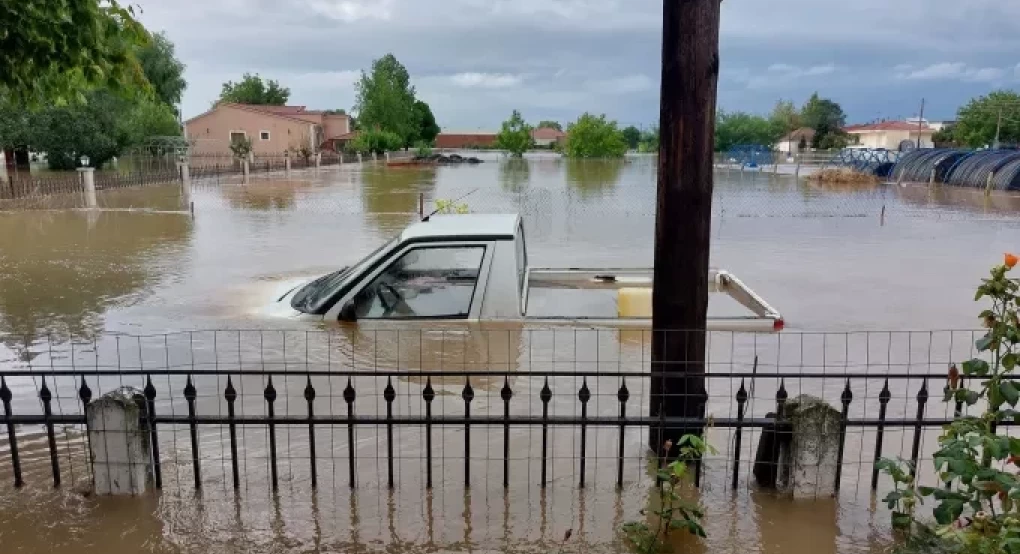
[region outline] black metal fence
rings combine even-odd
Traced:
[[[653,396],[652,380],[666,380],[687,361],[673,362],[664,372],[649,366],[650,331],[521,330],[474,332],[373,331],[351,336],[342,332],[215,331],[141,337],[114,336],[89,345],[60,343],[28,347],[37,354],[0,365],[0,397],[7,434],[9,472],[17,486],[23,482],[19,443],[30,442],[36,464],[46,458],[55,485],[69,465],[87,465],[84,404],[117,387],[134,386],[145,396],[144,426],[152,436],[155,485],[162,486],[164,467],[173,467],[176,485],[200,488],[216,481],[236,487],[261,482],[274,491],[282,481],[307,481],[311,487],[477,486],[497,480],[505,486],[538,486],[567,479],[579,487],[622,486],[647,479],[648,445],[661,443],[661,429],[703,427],[720,453],[708,455],[698,467],[697,479],[729,488],[749,487],[761,434],[774,427],[786,404],[803,392],[828,400],[841,414],[837,486],[865,492],[880,486],[874,463],[879,457],[904,457],[916,463],[930,458],[938,430],[966,407],[940,402],[948,364],[967,352],[971,332],[749,335],[712,332],[704,389],[687,395]],[[706,407],[706,417],[651,416],[651,406],[691,401]],[[919,480],[938,480],[934,472],[919,464]]]
[[[14,174],[0,180],[0,199],[20,199],[65,194],[81,194],[85,188],[81,172],[64,172],[51,174],[36,175],[25,173]],[[174,183],[180,180],[180,173],[176,169],[164,170],[141,170],[125,172],[115,171],[96,171],[94,175],[96,191],[133,187]]]

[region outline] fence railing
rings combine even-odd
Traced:
[[[55,484],[60,484],[62,458],[72,462],[57,441],[58,428],[85,426],[85,406],[100,395],[121,386],[135,386],[144,397],[143,426],[153,443],[151,466],[157,487],[163,482],[161,468],[189,469],[195,489],[203,487],[209,470],[222,472],[219,480],[237,487],[248,480],[250,457],[268,464],[267,486],[277,489],[282,473],[304,475],[314,488],[323,481],[322,467],[331,466],[329,486],[356,486],[376,480],[379,485],[470,486],[495,466],[505,486],[522,481],[540,488],[567,472],[577,487],[624,484],[627,474],[643,479],[648,449],[679,429],[705,429],[721,454],[705,458],[695,472],[698,485],[705,477],[734,488],[748,482],[764,433],[784,431],[784,406],[802,392],[828,400],[840,414],[837,489],[849,482],[858,489],[875,490],[880,479],[874,463],[882,456],[926,460],[939,428],[969,409],[959,403],[931,405],[946,379],[946,364],[933,358],[948,339],[950,356],[970,333],[788,335],[778,338],[726,333],[711,334],[710,343],[729,342],[729,348],[712,345],[705,372],[685,376],[704,378],[704,385],[679,394],[670,384],[689,363],[681,360],[652,370],[644,343],[634,353],[626,351],[651,335],[601,331],[590,343],[575,331],[548,336],[483,333],[474,346],[459,332],[433,342],[425,332],[374,332],[371,341],[372,357],[361,356],[358,344],[328,333],[221,331],[150,337],[116,337],[117,363],[102,362],[99,344],[90,345],[94,363],[82,362],[73,345],[45,351],[26,368],[7,363],[0,371],[1,424],[7,428],[11,469],[16,486],[23,483],[18,441],[30,426],[41,426]],[[692,402],[705,415],[682,418],[667,407]],[[938,481],[936,473],[920,471],[919,480]],[[439,368],[426,358],[439,347]],[[799,341],[800,361],[788,357]],[[575,350],[572,356],[561,356],[564,343]],[[887,348],[886,359],[867,359]],[[1002,423],[1000,433],[1012,433],[1010,423]],[[894,351],[906,346],[905,363]]]

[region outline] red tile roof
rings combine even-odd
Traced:
[[[547,127],[533,129],[532,136],[534,140],[557,140],[564,137],[565,133],[556,129]]]
[[[877,123],[853,125],[844,128],[844,132],[887,131],[905,131],[932,130],[926,125],[919,126],[917,123],[912,123],[903,121],[887,121]]]

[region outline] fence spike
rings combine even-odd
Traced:
[[[304,390],[304,397],[306,401],[310,404],[313,402],[316,396],[316,392],[313,386],[311,381],[310,376],[308,376],[306,386]]]
[[[84,376],[82,376],[81,383],[78,392],[79,399],[82,401],[83,406],[85,406],[91,401],[92,395],[92,391],[87,384]]]
[[[429,490],[433,487],[432,448],[432,403],[436,395],[431,383],[431,378],[427,377],[426,385],[422,393],[423,398],[426,403],[426,410],[425,414],[426,420],[425,426],[426,432],[426,485]]]
[[[620,404],[619,411],[619,418],[620,420],[618,442],[617,473],[617,487],[622,490],[623,484],[623,473],[625,456],[625,432],[626,426],[623,424],[626,419],[626,404],[630,397],[630,393],[626,385],[625,378],[622,378],[620,387],[617,393],[617,398]]]
[[[745,380],[742,378],[740,386],[736,394],[735,398],[739,404],[745,403],[748,399],[748,393],[745,387]]]
[[[871,485],[871,490],[877,490],[879,474],[878,463],[882,456],[884,437],[884,430],[886,417],[888,406],[892,396],[889,386],[889,379],[886,378],[882,389],[879,395],[879,401],[880,405],[879,412],[879,422],[876,431],[876,438]]]
[[[151,379],[151,375],[147,375],[147,379],[146,384],[143,390],[146,399],[151,402],[155,400],[156,394],[156,390],[153,384]]]
[[[352,385],[351,377],[349,377],[347,384],[343,392],[343,397],[346,403],[350,405],[353,404],[356,398],[356,392]]]
[[[734,455],[731,488],[736,489],[738,485],[740,461],[742,441],[742,429],[746,408],[746,403],[749,397],[748,393],[745,386],[745,380],[742,378],[739,388],[735,396],[738,403],[738,407],[737,424],[735,429],[734,450]]]
[[[541,465],[541,487],[544,489],[547,483],[547,468],[548,464],[547,457],[549,408],[549,404],[552,397],[552,392],[549,386],[548,376],[546,376],[543,387],[540,392],[540,398],[543,404],[542,413],[542,442]]]
[[[840,423],[840,431],[837,455],[837,462],[835,479],[834,484],[834,490],[839,491],[841,484],[843,461],[845,451],[846,431],[847,427],[849,406],[853,398],[853,394],[850,387],[850,379],[847,378],[844,390],[841,395],[841,401],[842,407]]]
[[[850,382],[849,377],[846,381],[845,387],[841,395],[841,401],[844,406],[848,405],[852,402],[853,396],[850,386]]]
[[[275,410],[274,403],[277,398],[277,392],[273,384],[272,378],[272,374],[268,374],[267,385],[264,391],[264,397],[267,402],[267,413],[269,420],[267,425],[270,453],[271,487],[274,492],[278,490],[278,475],[277,452],[277,447],[275,431]]]
[[[475,395],[474,390],[470,383],[470,378],[466,378],[465,386],[462,392],[462,398],[466,403],[470,403],[474,398]]]
[[[505,402],[509,402],[511,399],[513,394],[512,390],[509,385],[508,378],[509,377],[505,377],[505,381],[500,393],[501,399]]]
[[[317,488],[316,446],[314,424],[314,408],[313,404],[316,396],[316,392],[312,384],[310,375],[308,375],[305,389],[304,390],[304,397],[307,403],[309,440],[310,464],[310,470],[311,484],[312,488]]]
[[[267,385],[264,391],[264,397],[266,401],[270,403],[270,406],[277,398],[277,392],[273,384],[272,375],[270,374],[267,380]]]
[[[157,489],[162,489],[162,478],[158,434],[155,422],[155,406],[156,390],[152,382],[151,374],[146,374],[146,383],[143,390],[146,401],[146,409],[147,425],[149,430],[151,450],[152,464],[155,479],[155,485]]]
[[[578,398],[581,403],[580,456],[580,473],[579,488],[585,488],[586,466],[586,449],[587,427],[586,421],[587,419],[587,404],[591,397],[591,393],[588,387],[586,376],[582,380],[582,385],[578,393]]]
[[[505,376],[504,384],[500,392],[504,405],[504,425],[503,448],[503,485],[505,489],[509,487],[509,431],[510,409],[510,403],[513,393],[509,385],[508,376]]]
[[[617,394],[618,401],[622,404],[625,404],[629,400],[630,394],[629,390],[626,385],[625,379],[621,379],[621,384]]]
[[[232,378],[228,375],[227,383],[224,392],[224,396],[228,403],[233,403],[237,398],[237,392],[232,382]]]
[[[197,391],[193,384],[191,375],[189,374],[187,377],[186,384],[183,391],[186,400],[190,401],[194,401],[197,397]]]
[[[234,404],[238,396],[230,375],[228,375],[227,383],[225,388],[224,395],[227,402],[228,416],[228,427],[230,439],[231,460],[232,472],[232,479],[234,490],[238,489],[240,484],[236,434],[236,424],[234,423],[235,413],[235,408]]]
[[[387,377],[387,384],[384,390],[384,399],[386,403],[386,421],[387,443],[388,486],[391,490],[394,486],[394,465],[393,430],[393,423],[392,404],[396,396],[391,377]]]
[[[889,403],[891,399],[892,395],[889,386],[889,380],[887,377],[884,382],[884,386],[879,395],[879,400],[880,404],[885,405]]]

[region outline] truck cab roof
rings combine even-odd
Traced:
[[[516,214],[436,214],[423,221],[408,226],[400,236],[401,242],[428,240],[455,239],[463,239],[467,238],[493,240],[513,240],[520,224],[520,217]]]

